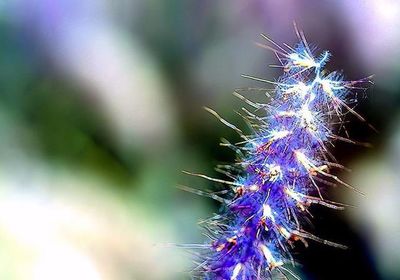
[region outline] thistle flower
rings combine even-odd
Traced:
[[[342,185],[354,190],[356,189],[329,172],[330,167],[338,167],[328,149],[328,144],[337,139],[350,142],[355,142],[343,137],[338,137],[335,133],[343,123],[343,116],[348,111],[365,120],[352,109],[350,104],[356,100],[351,91],[358,83],[368,82],[368,78],[357,81],[345,81],[339,72],[326,72],[325,66],[331,56],[327,50],[318,56],[315,55],[315,50],[310,48],[303,33],[295,29],[300,42],[293,48],[286,45],[282,47],[263,35],[270,45],[262,45],[275,53],[284,72],[276,82],[249,76],[244,77],[271,85],[273,89],[259,89],[271,97],[269,103],[263,104],[250,101],[238,92],[234,94],[252,107],[253,111],[245,109],[243,117],[251,127],[251,135],[246,135],[237,127],[223,119],[214,110],[206,109],[226,125],[238,132],[243,141],[235,145],[225,141],[221,144],[232,148],[238,155],[237,162],[232,165],[219,167],[230,180],[215,179],[201,174],[191,174],[224,184],[229,187],[225,194],[196,192],[213,198],[225,204],[221,213],[205,221],[206,234],[210,239],[210,244],[202,246],[201,258],[196,269],[202,279],[227,279],[232,280],[269,279],[276,274],[294,274],[282,265],[293,262],[291,251],[295,243],[300,241],[307,247],[307,239],[336,247],[345,248],[345,246],[325,240],[305,231],[301,225],[305,216],[309,214],[308,207],[314,203],[335,209],[342,209],[344,205],[326,200],[322,194],[321,187],[334,184]]]

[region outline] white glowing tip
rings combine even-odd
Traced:
[[[269,181],[273,182],[277,180],[282,178],[282,174],[281,167],[278,165],[270,165],[269,168],[269,177],[270,175]]]
[[[268,248],[264,245],[262,244],[258,246],[264,256],[269,266],[270,270],[274,269],[275,267],[283,265],[283,262],[281,261],[276,261],[272,255],[272,254]]]
[[[307,105],[304,105],[300,111],[301,112],[299,112],[303,119],[308,123],[312,122],[313,120],[313,116],[312,112],[308,107]]]
[[[303,98],[304,98],[309,90],[309,86],[308,86],[302,82],[300,82],[297,84],[292,86],[286,90],[284,91],[289,94],[293,93],[297,93]]]
[[[312,167],[312,165],[310,161],[304,154],[305,153],[303,153],[299,151],[296,151],[294,152],[297,159],[305,168],[305,169],[310,170]]]
[[[284,227],[280,226],[279,228],[279,232],[283,235],[285,239],[289,239],[291,236],[291,235]]]
[[[258,191],[259,189],[258,185],[251,185],[249,188],[250,191]]]
[[[296,61],[301,59],[299,55],[297,54],[299,53],[292,53],[289,55],[289,59],[293,60],[291,61]]]
[[[301,109],[298,113],[301,119],[301,126],[306,128],[312,132],[317,130],[317,126],[315,124],[315,119],[313,113],[308,107],[307,105],[303,105]]]
[[[294,65],[307,68],[320,66],[311,58],[309,58],[301,56],[300,57],[298,53],[293,53],[289,55],[289,59],[291,60]]]
[[[276,115],[281,116],[291,117],[296,116],[296,112],[294,111],[281,111]]]
[[[335,96],[334,95],[334,94],[332,86],[331,81],[327,79],[323,79],[319,81],[322,86],[322,88],[324,91],[325,92],[331,97]]]
[[[230,279],[232,280],[236,280],[242,268],[242,264],[240,263],[238,263],[235,267],[232,273],[232,275]]]
[[[300,162],[307,161],[307,157],[300,151],[296,150],[297,151],[294,151],[296,157]]]
[[[269,264],[275,262],[275,259],[273,257],[271,252],[270,251],[265,245],[261,244],[259,247],[265,258]]]
[[[287,188],[284,189],[284,190],[286,194],[290,196],[292,198],[297,201],[300,201],[300,197],[299,194]]]
[[[292,132],[287,130],[284,130],[280,131],[272,131],[271,134],[272,137],[271,140],[275,140],[284,138],[292,133]]]
[[[298,88],[299,92],[303,93],[307,93],[308,89],[309,91],[309,86],[308,86],[302,82],[299,82],[296,87]]]
[[[315,98],[317,96],[313,93],[311,93],[309,98],[309,102],[313,101]]]
[[[267,217],[273,221],[274,223],[275,221],[275,219],[272,213],[272,209],[271,208],[268,204],[264,204],[263,207],[263,217]]]

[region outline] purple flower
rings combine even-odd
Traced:
[[[353,188],[329,172],[329,168],[335,166],[327,145],[337,138],[343,140],[347,138],[335,136],[336,124],[342,124],[343,110],[347,110],[361,118],[349,105],[350,100],[355,101],[349,94],[355,83],[366,82],[366,79],[355,82],[346,82],[338,72],[328,73],[324,68],[331,55],[325,50],[319,57],[308,45],[303,34],[296,30],[301,43],[293,48],[287,46],[281,47],[265,36],[264,37],[273,47],[265,46],[274,51],[280,62],[284,73],[276,82],[248,76],[245,77],[272,85],[273,96],[268,104],[262,104],[250,101],[238,93],[236,95],[253,107],[254,111],[244,110],[246,120],[252,128],[251,136],[245,135],[242,131],[218,116],[213,110],[207,109],[224,123],[237,131],[243,139],[242,143],[235,145],[224,143],[236,150],[239,156],[237,162],[231,166],[227,166],[225,172],[231,179],[227,181],[201,176],[216,181],[226,183],[230,188],[230,195],[224,198],[211,195],[224,203],[222,213],[207,220],[206,233],[211,240],[211,245],[207,245],[197,268],[204,279],[227,279],[232,280],[269,279],[276,273],[292,273],[282,265],[292,263],[291,250],[298,240],[307,246],[307,240],[312,240],[337,247],[345,248],[345,246],[321,239],[305,231],[302,227],[302,222],[311,204],[319,204],[336,209],[341,209],[340,204],[326,201],[319,187],[331,182]]]

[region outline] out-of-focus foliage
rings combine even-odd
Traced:
[[[299,1],[231,0],[216,1],[174,0],[169,1],[45,0],[17,0],[0,2],[0,279],[186,279],[191,259],[172,244],[203,242],[195,221],[219,210],[215,202],[177,190],[176,185],[180,184],[202,189],[213,188],[208,182],[183,175],[181,169],[218,176],[211,168],[217,163],[234,160],[232,152],[218,146],[220,136],[235,140],[236,136],[202,110],[206,104],[238,126],[246,128],[235,111],[243,105],[230,94],[235,88],[255,85],[239,77],[241,73],[273,78],[276,73],[265,64],[273,59],[271,53],[254,45],[262,31],[281,42],[294,43],[292,21],[296,20],[311,40],[332,51],[336,59],[332,68],[345,68],[349,79],[375,74],[376,85],[357,109],[382,132],[377,135],[356,121],[349,124],[352,139],[373,142],[373,150],[341,144],[336,145],[334,152],[340,162],[354,167],[356,173],[347,177],[366,193],[366,198],[355,198],[346,190],[337,195],[341,201],[359,205],[358,211],[322,213],[323,219],[315,218],[316,233],[328,238],[346,242],[352,249],[344,253],[313,245],[301,254],[304,276],[316,279],[343,279],[355,270],[359,279],[395,279],[400,273],[396,264],[398,244],[380,242],[392,239],[398,225],[392,205],[398,204],[396,172],[387,175],[388,167],[395,168],[399,156],[394,152],[399,128],[395,125],[399,111],[399,60],[400,39],[398,31],[400,5],[395,1]],[[376,191],[375,186],[385,200],[368,200]],[[331,266],[334,259],[339,261],[339,270]],[[315,209],[315,217],[325,210]],[[371,186],[372,179],[380,185]]]

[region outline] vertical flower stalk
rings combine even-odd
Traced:
[[[284,72],[275,82],[249,76],[243,76],[270,85],[271,89],[264,89],[265,94],[270,97],[269,103],[263,104],[251,101],[238,93],[234,93],[254,110],[243,109],[243,116],[252,129],[250,135],[245,135],[240,129],[223,119],[211,109],[206,109],[228,126],[237,131],[244,141],[234,144],[225,141],[221,144],[235,150],[239,158],[233,165],[218,167],[230,179],[224,180],[211,178],[201,174],[192,174],[229,186],[225,193],[206,193],[198,191],[223,203],[223,209],[221,213],[205,221],[205,233],[210,239],[210,243],[204,246],[196,269],[202,279],[225,279],[232,280],[269,279],[278,274],[294,274],[282,265],[293,262],[291,251],[295,243],[301,242],[307,247],[307,241],[311,240],[341,248],[347,247],[320,238],[305,231],[302,225],[305,217],[309,214],[308,207],[314,203],[334,209],[342,209],[344,205],[324,199],[321,187],[329,185],[342,185],[355,190],[354,188],[329,172],[332,167],[340,167],[329,152],[329,146],[333,140],[338,139],[344,141],[355,142],[335,134],[343,125],[343,116],[348,111],[364,121],[353,109],[351,104],[355,102],[355,95],[350,91],[369,79],[354,81],[345,81],[339,72],[329,72],[324,68],[330,57],[330,53],[326,51],[317,56],[307,43],[303,33],[295,29],[300,42],[293,48],[286,45],[282,47],[263,35],[269,45],[262,45],[275,53]]]

